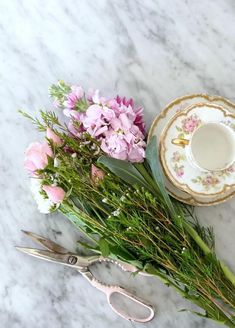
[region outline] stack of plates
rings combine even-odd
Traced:
[[[203,94],[196,94],[178,98],[169,104],[155,119],[150,129],[148,139],[150,140],[152,136],[156,135],[159,145],[160,162],[165,176],[165,180],[166,188],[173,197],[187,204],[199,206],[208,206],[217,204],[226,201],[235,195],[235,104],[224,98],[217,96],[211,96]]]

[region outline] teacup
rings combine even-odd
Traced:
[[[172,139],[173,144],[188,148],[186,151],[188,159],[195,165],[199,168],[204,171],[217,171],[224,170],[230,166],[231,166],[235,159],[235,134],[230,127],[222,123],[214,122],[209,122],[211,123],[206,123],[198,127],[193,133],[190,140],[177,138]]]
[[[169,122],[162,133],[160,141],[160,159],[165,174],[174,185],[180,189],[192,195],[209,196],[221,194],[231,188],[235,188],[235,116],[224,108],[218,105],[212,104],[196,103],[175,115]]]

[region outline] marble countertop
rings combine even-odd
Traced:
[[[145,115],[148,125],[162,108],[176,97],[191,93],[202,92],[221,95],[235,101],[234,87],[235,83],[235,0],[206,0],[200,1],[166,0],[100,0],[94,1],[78,0],[59,1],[53,0],[42,1],[36,0],[1,0],[0,5],[0,111],[1,115],[0,126],[0,209],[1,213],[0,234],[0,324],[2,328],[74,328],[143,327],[154,328],[195,327],[216,328],[217,324],[178,310],[189,306],[187,302],[155,278],[139,277],[133,278],[113,267],[97,266],[94,270],[98,277],[107,282],[121,283],[154,305],[157,310],[156,317],[151,323],[143,325],[124,321],[109,309],[104,295],[90,286],[82,277],[73,270],[34,259],[16,251],[13,245],[32,245],[22,234],[20,229],[30,230],[51,238],[73,250],[80,235],[66,219],[58,214],[46,216],[39,213],[29,191],[28,180],[22,166],[24,150],[30,141],[37,140],[38,134],[29,123],[18,115],[16,110],[21,107],[33,114],[40,108],[50,108],[47,87],[61,77],[69,83],[78,83],[86,87],[98,87],[107,95],[119,94],[130,96],[145,107]],[[213,226],[216,236],[217,254],[235,271],[235,253],[234,240],[235,222],[234,217],[235,203],[233,199],[219,206],[198,209],[199,218],[202,223]]]

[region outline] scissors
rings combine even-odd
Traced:
[[[108,285],[97,280],[89,269],[92,264],[99,262],[110,262],[119,266],[123,271],[136,272],[137,268],[132,265],[120,261],[116,261],[110,258],[98,255],[88,256],[80,256],[70,252],[65,248],[48,239],[34,233],[22,230],[23,233],[38,243],[46,248],[46,250],[42,250],[24,247],[15,247],[20,251],[35,257],[52,262],[58,263],[70,267],[72,267],[79,271],[90,283],[94,287],[106,294],[108,303],[114,312],[123,318],[130,321],[144,323],[152,320],[155,314],[153,307],[129,292],[121,286],[113,285]],[[139,318],[130,315],[121,310],[117,309],[112,302],[111,298],[115,293],[120,294],[125,297],[148,310],[148,315],[144,318]]]

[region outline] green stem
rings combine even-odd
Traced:
[[[183,220],[182,220],[184,228],[185,228],[190,235],[202,250],[206,255],[211,254],[212,254],[212,252],[211,250],[202,239],[191,225],[186,222]],[[231,282],[234,287],[235,285],[235,276],[232,272],[223,262],[218,260],[219,263],[223,272],[227,279]]]
[[[96,239],[94,238],[88,233],[86,231],[81,225],[77,219],[77,213],[75,214],[70,205],[64,203],[59,207],[59,211],[66,216],[69,220],[71,222],[80,230],[91,240],[97,245],[98,243]]]
[[[135,163],[135,165],[134,165],[139,172],[143,177],[147,183],[148,184],[151,186],[153,194],[156,192],[157,192],[159,196],[160,194],[159,190],[156,186],[156,184],[151,177],[143,165],[144,164]]]
[[[215,307],[218,312],[220,317],[218,318],[213,317],[211,316],[207,318],[209,318],[221,324],[223,324],[231,328],[235,328],[235,324],[230,320],[218,306],[210,301],[210,305],[205,302],[201,302],[200,299],[192,295],[191,296],[183,290],[173,282],[158,271],[158,270],[151,266],[150,269],[146,268],[145,272],[149,273],[149,274],[157,276],[165,285],[173,287],[182,297],[186,299],[191,301],[191,302],[205,310],[207,314],[210,312],[210,307],[211,305],[213,309]],[[205,317],[208,317],[206,315],[205,313]]]

